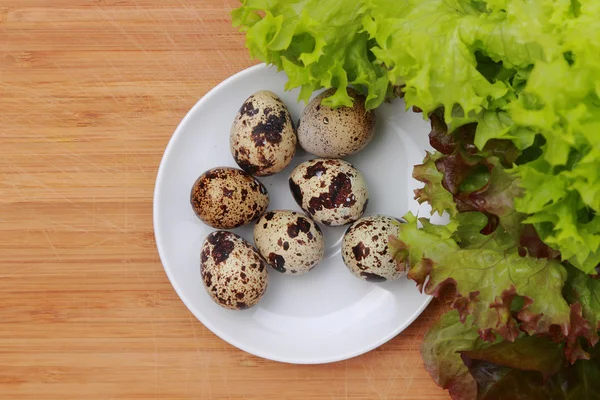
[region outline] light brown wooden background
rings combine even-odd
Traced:
[[[418,350],[423,333],[441,309],[435,302],[406,332],[375,351],[348,361],[323,366],[293,366],[266,361],[241,352],[213,335],[185,309],[164,274],[155,247],[152,225],[152,194],[156,172],[163,150],[179,121],[198,99],[221,80],[253,64],[243,46],[243,37],[230,28],[229,11],[238,4],[233,0],[0,0],[0,399],[226,399],[447,399],[447,395],[437,387],[423,369]]]

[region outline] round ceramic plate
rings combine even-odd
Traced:
[[[326,363],[350,358],[374,349],[391,339],[408,326],[427,306],[431,298],[418,292],[414,283],[406,278],[380,284],[365,282],[353,276],[341,261],[340,244],[346,227],[323,227],[326,243],[326,252],[323,262],[309,273],[301,276],[287,276],[270,269],[268,290],[258,305],[245,311],[226,310],[213,302],[205,291],[201,280],[199,262],[201,245],[212,229],[195,216],[189,202],[190,189],[199,175],[216,166],[236,166],[229,149],[229,132],[236,113],[247,97],[259,90],[272,90],[286,103],[295,122],[300,116],[305,104],[297,102],[298,91],[285,92],[286,75],[264,65],[259,65],[236,74],[213,89],[196,104],[182,121],[168,144],[159,169],[154,196],[154,226],[158,251],[169,279],[184,303],[203,324],[222,339],[245,351],[264,358],[289,363]],[[347,159],[365,175],[370,191],[370,200],[366,215],[380,213],[400,217],[408,211],[423,213],[430,211],[413,200],[413,190],[421,185],[411,177],[413,166],[421,162],[428,147],[429,127],[420,114],[405,111],[404,102],[398,100],[377,109],[377,128],[375,137],[365,150]],[[291,165],[278,175],[259,179],[267,186],[271,200],[269,209],[285,209],[300,210],[294,201],[288,187],[289,174],[296,165],[313,157],[299,149]],[[252,226],[247,226],[234,231],[252,243]]]

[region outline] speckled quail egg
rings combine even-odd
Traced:
[[[329,226],[338,226],[354,222],[362,216],[368,204],[369,194],[366,182],[361,172],[344,160],[334,159],[316,159],[299,164],[293,171],[289,179],[289,186],[294,198],[300,207],[316,221]]]
[[[200,264],[202,281],[207,292],[216,303],[226,308],[233,309],[244,309],[255,306],[266,291],[268,280],[267,266],[265,261],[251,244],[239,236],[231,232],[223,231],[217,231],[208,235],[202,247]]]
[[[287,108],[277,95],[269,91],[260,91],[255,93],[246,100],[238,112],[235,119],[230,132],[230,146],[231,152],[237,164],[248,173],[258,176],[268,176],[281,171],[287,167],[295,154],[297,139],[292,120]]]
[[[344,236],[342,243],[342,258],[348,269],[356,276],[364,280],[372,282],[382,282],[395,280],[407,274],[404,263],[397,263],[396,258],[389,245],[389,236],[398,237],[400,229],[400,220],[381,215],[375,215],[362,218],[350,226]]]
[[[285,274],[296,275],[304,274],[316,266],[324,256],[324,240],[323,235],[318,225],[302,213],[284,210],[269,211],[257,221],[254,228],[254,242],[259,252],[274,269]]]
[[[353,89],[349,88],[348,93],[354,100],[353,107],[342,107],[334,109],[321,103],[326,98],[334,94],[334,89],[327,90],[312,100],[304,110],[298,125],[298,140],[302,148],[308,152],[321,157],[333,158],[344,157],[358,152],[364,148],[371,140],[375,131],[376,116],[373,110],[367,111],[365,107],[365,97],[359,94]]]
[[[218,229],[232,229],[249,223],[260,216],[267,209],[269,202],[269,197],[265,186],[254,177],[239,169],[227,167],[219,167],[207,171],[198,178],[192,187],[190,199],[193,210],[199,218],[207,224]]]

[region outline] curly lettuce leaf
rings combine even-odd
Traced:
[[[543,242],[539,236],[533,225],[525,224],[522,227],[519,240],[519,254],[526,255],[537,258],[560,259],[560,252],[553,249]]]
[[[441,387],[448,390],[454,400],[468,400],[475,399],[477,395],[477,386],[468,369],[461,360],[460,351],[482,349],[491,345],[480,338],[477,331],[472,325],[472,317],[468,317],[463,324],[457,311],[451,311],[441,316],[428,330],[421,346],[421,353],[425,367],[437,384]]]
[[[514,210],[514,199],[522,195],[522,190],[517,176],[508,172],[504,167],[512,165],[519,156],[519,151],[510,141],[495,139],[488,142],[482,151],[478,151],[474,143],[476,135],[476,125],[468,124],[452,131],[436,112],[430,115],[432,129],[429,136],[431,145],[440,153],[435,153],[435,165],[441,176],[441,183],[444,189],[451,193],[456,204],[456,210],[460,212],[478,211],[488,216],[488,224],[482,229],[482,233],[491,234],[500,224],[504,230],[518,234],[520,224],[524,216]],[[432,192],[435,188],[432,180],[425,186]],[[435,193],[442,192],[440,187]],[[456,217],[456,213],[450,214]]]
[[[563,294],[572,306],[572,326],[571,330],[572,332],[567,341],[566,350],[566,355],[571,362],[575,362],[578,359],[589,359],[589,355],[583,347],[585,339],[590,346],[595,346],[600,339],[598,334],[600,331],[600,281],[586,274],[575,268],[568,266],[568,279]]]
[[[449,287],[454,288],[453,308],[459,311],[462,318],[472,315],[481,337],[493,341],[497,334],[507,340],[514,340],[522,329],[530,334],[548,333],[556,328],[565,335],[569,335],[570,319],[570,308],[561,293],[567,277],[566,269],[556,260],[521,257],[518,253],[485,247],[462,249],[448,234],[448,228],[425,224],[423,229],[418,229],[416,217],[409,213],[404,217],[407,223],[402,224],[398,241],[391,243],[410,266],[409,275],[425,293],[439,297]]]
[[[442,181],[445,176],[436,168],[436,163],[442,155],[438,152],[432,154],[428,152],[422,164],[415,166],[413,170],[413,177],[426,185],[422,188],[414,190],[416,200],[420,203],[426,202],[430,204],[433,212],[437,212],[440,216],[445,212],[454,217],[458,212],[452,194],[445,189],[442,185]]]
[[[233,25],[246,33],[246,44],[252,56],[286,71],[289,79],[285,89],[301,88],[299,100],[308,101],[313,92],[322,88],[337,88],[335,94],[324,100],[324,104],[335,107],[352,105],[352,99],[347,92],[347,86],[353,85],[367,94],[367,109],[377,108],[393,91],[385,72],[385,68],[372,55],[369,42],[369,35],[364,31],[363,18],[368,10],[364,1],[312,0],[244,0],[241,6],[232,12]]]
[[[582,307],[583,316],[590,324],[594,332],[600,331],[600,280],[585,274],[573,268],[568,268],[569,277],[565,289],[565,296],[571,304],[579,303]]]
[[[413,217],[402,229],[401,237],[390,244],[397,247],[411,269],[411,275],[426,292],[437,295],[448,285],[456,288],[453,305],[469,324],[467,333],[457,328],[456,335],[494,340],[495,334],[518,343],[523,332],[551,334],[555,340],[563,339],[566,359],[573,364],[544,382],[541,371],[516,369],[496,359],[471,359],[471,372],[477,379],[470,378],[465,366],[438,370],[436,380],[466,399],[478,388],[480,399],[510,398],[506,387],[516,389],[520,398],[582,398],[598,396],[598,350],[590,347],[597,339],[599,312],[597,281],[588,276],[600,263],[600,30],[600,2],[590,0],[566,1],[528,0],[321,0],[246,0],[233,13],[234,23],[245,33],[250,54],[287,72],[289,79],[287,88],[301,87],[300,99],[307,100],[316,89],[332,87],[338,89],[324,104],[336,107],[352,104],[345,89],[352,84],[368,96],[367,108],[374,108],[387,99],[404,94],[407,107],[418,107],[432,123],[431,143],[438,151],[415,168],[414,176],[426,185],[415,193],[419,201],[429,201],[434,212],[448,212],[454,218],[448,227],[437,227],[424,221],[419,231]],[[448,348],[435,348],[454,361],[450,343],[427,336],[425,344],[448,343]],[[566,261],[569,277],[559,261]],[[459,379],[453,378],[453,368],[461,374]],[[518,350],[507,347],[507,355]]]
[[[532,154],[535,149],[540,157],[521,157],[513,171],[524,193],[514,206],[519,214],[528,214],[527,223],[533,224],[541,239],[577,268],[589,273],[600,263],[600,171],[598,164],[600,157],[600,47],[600,4],[591,0],[549,2],[545,0],[401,0],[246,0],[232,13],[234,24],[246,33],[248,47],[253,56],[285,70],[289,77],[288,88],[301,87],[300,99],[307,100],[316,89],[332,87],[338,90],[324,103],[333,106],[346,106],[352,104],[345,88],[352,84],[368,95],[367,107],[372,108],[399,94],[404,94],[407,106],[417,106],[426,117],[439,109],[451,132],[468,123],[475,127],[471,155],[487,153],[486,149],[497,140],[511,143],[520,152]],[[462,154],[454,156],[460,164],[465,160]],[[512,166],[501,160],[505,169]],[[543,144],[534,143],[541,136]],[[543,202],[545,192],[550,200]]]
[[[497,139],[510,140],[518,149],[523,150],[533,145],[535,139],[536,133],[533,129],[525,128],[515,124],[508,112],[504,111],[490,111],[486,110],[480,114],[477,120],[477,125],[474,143],[479,149],[483,149],[490,140]]]
[[[453,117],[452,112],[455,106],[459,107],[465,116],[479,112],[490,103],[490,100],[500,98],[507,94],[508,90],[504,81],[490,82],[478,71],[476,58],[470,43],[465,41],[466,31],[475,32],[485,24],[480,7],[471,1],[459,0],[411,0],[400,16],[385,10],[375,11],[370,15],[365,17],[365,29],[378,45],[372,48],[373,54],[386,66],[388,79],[395,85],[404,85],[405,99],[408,106],[418,106],[426,115],[440,107],[445,108],[445,121],[450,122]]]
[[[500,341],[493,343],[484,342],[480,337],[470,315],[463,324],[457,311],[453,310],[443,315],[429,329],[421,346],[421,353],[425,367],[437,384],[448,391],[454,400],[485,399],[489,400],[504,399],[529,400],[563,399],[584,400],[597,398],[600,393],[600,353],[598,348],[590,349],[590,361],[581,360],[572,365],[566,363],[560,346],[547,338],[538,336],[519,336],[514,342]]]
[[[488,228],[489,233],[493,231],[496,225],[495,220],[506,229],[511,229],[520,222],[521,216],[515,213],[513,202],[515,198],[523,194],[518,178],[508,173],[501,165],[499,160],[495,157],[489,157],[474,163],[466,161],[462,155],[443,157],[437,163],[438,168],[445,173],[444,187],[452,189],[454,197],[458,210],[462,212],[477,211],[488,215],[489,222],[494,228]],[[482,185],[473,185],[477,188],[473,191],[468,184],[473,178],[483,175]],[[458,170],[465,171],[461,176],[453,176],[453,172]]]
[[[586,203],[578,191],[574,190],[573,185],[582,184],[587,184],[591,193],[596,193],[595,185],[600,189],[600,180],[597,184],[592,181],[600,174],[597,160],[594,167],[590,167],[573,156],[572,160],[563,171],[556,174],[557,167],[551,165],[542,159],[520,166],[515,169],[520,178],[520,183],[524,190],[523,196],[515,200],[515,206],[517,210],[530,216],[523,222],[533,224],[543,241],[553,248],[560,251],[562,258],[587,273],[591,273],[600,262],[600,216],[597,215],[594,207],[598,207],[595,199],[591,199],[591,205]],[[574,179],[570,177],[575,173],[579,173],[581,169],[585,169],[587,177]]]
[[[456,217],[457,227],[453,234],[453,238],[459,245],[462,249],[488,249],[503,252],[514,252],[517,250],[518,230],[506,230],[503,226],[499,226],[492,234],[482,234],[488,224],[488,218],[485,214],[474,211],[459,213]]]
[[[524,400],[570,399],[577,400],[597,399],[600,394],[600,348],[589,348],[590,360],[579,360],[573,365],[568,364],[565,360],[559,344],[553,342],[546,337],[521,335],[513,342],[507,341],[485,342],[480,338],[471,315],[463,324],[458,312],[454,310],[443,315],[429,329],[421,346],[421,353],[425,367],[437,384],[448,391],[454,400],[468,400],[479,399],[494,400],[501,399]]]

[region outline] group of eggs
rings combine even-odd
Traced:
[[[365,97],[350,89],[349,93],[355,102],[353,106],[334,109],[322,104],[322,100],[332,95],[333,91],[326,91],[311,101],[303,112],[296,130],[286,105],[273,92],[259,91],[248,98],[238,111],[230,132],[230,147],[232,155],[240,168],[218,167],[205,172],[194,183],[191,193],[191,205],[197,216],[208,225],[220,230],[209,234],[202,246],[200,267],[203,284],[210,297],[218,304],[228,309],[246,309],[256,304],[264,294],[268,283],[268,268],[290,275],[302,275],[318,265],[323,258],[325,245],[323,234],[317,222],[330,227],[351,224],[342,241],[342,257],[345,264],[354,275],[367,281],[380,282],[396,279],[406,274],[404,267],[398,263],[388,244],[388,237],[399,235],[399,220],[382,215],[363,217],[370,195],[362,172],[340,158],[361,151],[372,139],[375,129],[375,114],[365,109]],[[292,172],[289,179],[290,192],[304,213],[287,210],[267,211],[269,197],[266,187],[254,176],[267,176],[283,171],[292,162],[298,142],[305,151],[320,157],[300,164]],[[235,233],[222,230],[236,228],[256,220],[253,231],[256,248]]]

